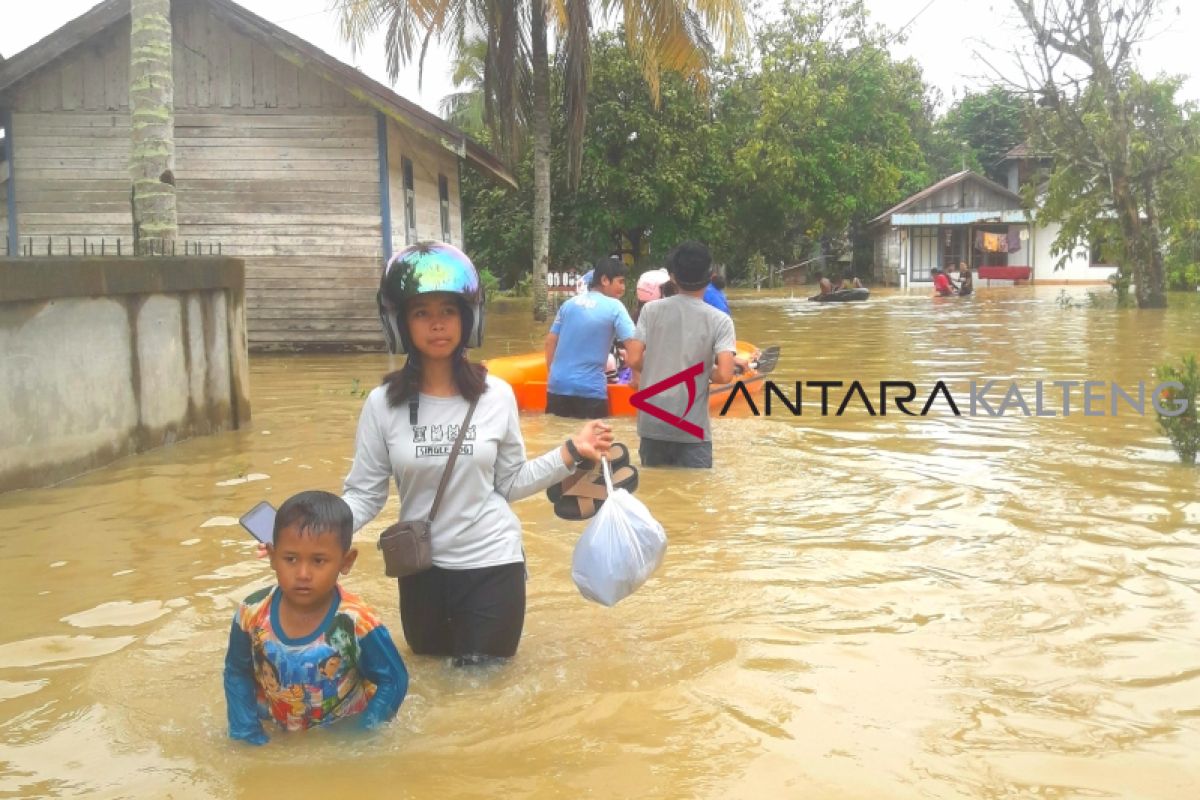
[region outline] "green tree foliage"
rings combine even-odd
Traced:
[[[723,178],[715,151],[716,127],[706,99],[675,74],[662,77],[657,108],[635,61],[629,57],[616,36],[605,35],[594,44],[593,80],[579,191],[569,200],[582,243],[599,252],[616,249],[627,239],[635,256],[646,250],[658,259],[673,245],[686,238],[712,239],[717,230],[714,206]]]
[[[1161,364],[1156,369],[1156,376],[1160,382],[1174,382],[1178,387],[1165,390],[1161,402],[1167,410],[1176,410],[1176,406],[1183,406],[1183,412],[1168,416],[1158,412],[1159,427],[1169,439],[1184,465],[1194,465],[1200,448],[1200,418],[1196,404],[1200,401],[1200,371],[1195,354],[1184,355],[1178,366],[1171,364]]]
[[[594,61],[578,191],[570,190],[564,148],[559,144],[552,159],[552,195],[558,198],[552,209],[551,244],[553,270],[577,268],[622,246],[622,236],[631,243],[635,253],[645,250],[658,260],[670,246],[687,237],[714,239],[722,229],[721,218],[714,209],[722,178],[716,148],[716,126],[705,97],[675,74],[664,75],[660,82],[657,108],[637,62],[631,57],[618,34],[601,34],[593,44]],[[532,205],[530,152],[525,152],[516,170],[521,189],[511,190],[468,175],[464,180],[468,245],[491,265],[506,287],[518,280],[531,253],[527,234]],[[553,142],[564,142],[566,122],[561,107],[555,108]],[[553,82],[562,81],[562,64],[554,70]]]
[[[547,283],[554,212],[550,204],[553,176],[551,131],[558,107],[565,122],[565,154],[570,187],[579,181],[591,66],[591,45],[596,18],[620,13],[630,53],[637,59],[652,96],[658,97],[661,76],[674,71],[703,86],[714,52],[712,34],[731,48],[743,40],[745,28],[740,0],[648,0],[620,3],[603,0],[362,0],[340,6],[341,33],[357,49],[371,32],[386,27],[385,49],[390,77],[395,81],[400,63],[424,59],[430,38],[440,38],[460,50],[469,43],[468,30],[484,32],[481,74],[482,110],[496,148],[518,161],[518,141],[527,129],[533,153],[533,205],[531,214],[533,311],[535,320],[544,320],[548,313]],[[557,42],[561,68],[558,92],[551,94],[552,72],[549,54],[552,34]]]
[[[825,251],[835,251],[850,224],[869,218],[890,203],[921,187],[929,178],[923,154],[913,131],[928,124],[928,107],[919,69],[913,63],[892,61],[883,30],[868,26],[861,2],[841,0],[819,4],[784,3],[782,20],[762,27],[757,35],[755,59],[733,67],[717,104],[724,139],[719,150],[731,155],[726,197],[727,242],[732,262],[740,265],[753,251],[761,251],[770,262],[799,260],[823,243]]]
[[[1013,147],[1027,141],[1029,133],[1026,120],[1032,104],[1023,96],[1001,87],[993,87],[983,92],[969,92],[955,102],[937,122],[926,151],[931,172],[938,177],[944,177],[966,168],[1002,182],[1003,174],[996,170],[996,164]]]
[[[644,79],[640,62],[627,52],[622,32],[595,37],[578,191],[571,190],[565,148],[570,123],[560,102],[553,106],[551,269],[576,268],[620,246],[623,238],[644,249],[654,263],[674,244],[689,237],[707,241],[732,278],[749,279],[748,260],[757,252],[759,265],[800,262],[816,252],[836,253],[875,214],[945,174],[927,162],[940,138],[966,136],[977,161],[995,160],[1017,142],[1020,117],[1014,97],[998,91],[962,99],[941,122],[935,122],[931,95],[914,63],[890,59],[886,32],[869,26],[861,2],[830,0],[817,4],[787,3],[784,16],[758,30],[755,55],[723,65],[707,93],[673,75],[664,75],[655,100]],[[527,233],[532,219],[532,159],[526,147],[514,169],[522,188],[512,191],[467,174],[463,181],[468,245],[508,288],[527,273],[532,253]],[[552,73],[552,97],[562,97],[565,65],[561,56]],[[856,241],[856,257],[868,264],[873,254],[870,241]],[[1002,133],[988,129],[998,118]]]
[[[1045,202],[1038,210],[1039,220],[1060,221],[1064,227],[1054,246],[1056,253],[1068,252],[1076,243],[1093,238],[1098,228],[1111,236],[1118,259],[1118,287],[1123,295],[1132,280],[1139,308],[1157,308],[1166,306],[1164,256],[1165,242],[1164,188],[1175,182],[1171,175],[1194,149],[1195,132],[1188,113],[1175,102],[1176,81],[1144,79],[1133,62],[1164,4],[1159,0],[1011,0],[1028,26],[1033,42],[1032,64],[1037,73],[1026,72],[1026,83],[1040,93],[1039,112],[1033,116],[1036,148],[1054,161]]]
[[[1035,115],[1037,132],[1033,142],[1039,151],[1052,154],[1055,160],[1041,196],[1030,196],[1040,220],[1056,220],[1063,225],[1052,252],[1066,256],[1081,242],[1106,240],[1118,265],[1117,286],[1122,295],[1135,282],[1139,307],[1160,307],[1166,304],[1164,252],[1172,243],[1181,260],[1194,250],[1197,203],[1195,186],[1198,125],[1190,107],[1179,104],[1175,98],[1180,82],[1170,79],[1147,80],[1129,70],[1118,85],[1106,91],[1100,84],[1091,84],[1076,99],[1054,98]],[[1115,121],[1110,110],[1118,103],[1121,120]],[[1027,188],[1032,193],[1039,188],[1036,182]]]
[[[463,40],[456,49],[451,77],[457,91],[442,98],[439,104],[440,115],[469,135],[479,139],[487,130],[484,96],[484,72],[488,44],[480,37]]]
[[[1187,153],[1176,160],[1171,169],[1163,178],[1160,189],[1162,211],[1167,241],[1165,263],[1167,289],[1179,291],[1194,291],[1200,287],[1200,146],[1193,140]],[[1200,140],[1200,133],[1194,130],[1200,122],[1195,105],[1188,103],[1181,108],[1188,121],[1187,125],[1193,128],[1190,137]]]

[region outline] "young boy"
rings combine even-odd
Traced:
[[[687,425],[675,425],[639,410],[636,424],[640,438],[639,455],[644,466],[712,467],[712,442],[708,404],[709,382],[728,383],[733,379],[736,347],[734,327],[730,316],[705,303],[702,299],[710,281],[712,260],[708,247],[697,242],[684,242],[667,255],[667,271],[681,293],[646,305],[639,316],[634,337],[627,345],[627,363],[641,373],[639,385],[645,388],[667,380],[699,363],[702,371],[692,379],[692,390],[682,382],[660,392],[651,402]]]
[[[234,615],[225,663],[224,678],[230,737],[261,745],[269,741],[259,720],[271,719],[284,730],[301,730],[322,725],[362,712],[362,726],[371,729],[395,716],[409,686],[407,670],[388,632],[372,609],[338,585],[338,574],[349,574],[358,551],[351,546],[353,519],[351,509],[340,497],[324,491],[306,491],[289,498],[277,511],[269,557],[279,583],[247,596]]]

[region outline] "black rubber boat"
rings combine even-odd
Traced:
[[[829,294],[820,294],[808,297],[808,300],[812,302],[832,303],[835,302],[851,302],[864,301],[869,298],[870,292],[869,288],[854,288],[836,291]]]

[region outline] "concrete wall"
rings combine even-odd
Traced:
[[[1117,270],[1116,266],[1102,265],[1092,265],[1088,246],[1084,244],[1074,249],[1061,269],[1055,269],[1060,256],[1051,255],[1052,246],[1061,229],[1059,223],[1050,223],[1033,231],[1034,282],[1040,284],[1104,284]]]
[[[0,491],[52,484],[130,454],[191,437],[239,427],[250,420],[243,263],[230,258],[90,258],[58,259],[0,259],[0,447]]]

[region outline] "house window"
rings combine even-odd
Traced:
[[[1101,233],[1092,235],[1089,241],[1089,266],[1101,268],[1112,268],[1119,265],[1119,252],[1116,240],[1110,235]]]
[[[416,212],[413,165],[409,158],[403,157],[402,164],[405,204],[406,234],[406,244],[414,244],[417,240]]]
[[[939,265],[939,248],[938,227],[919,227],[913,229],[911,238],[912,258],[910,271],[912,280],[921,281],[928,281],[932,280],[931,270]]]
[[[968,260],[967,229],[963,227],[945,227],[941,229],[943,234],[943,245],[940,263],[948,269]]]
[[[438,178],[440,206],[442,238],[446,242],[451,242],[450,207],[448,180],[444,175],[439,174]]]

